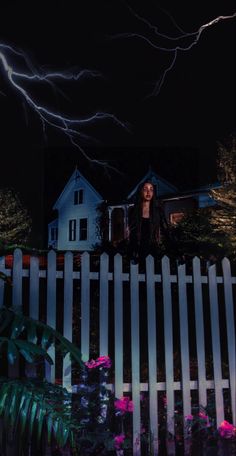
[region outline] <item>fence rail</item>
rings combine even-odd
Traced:
[[[141,455],[140,442],[141,416],[140,392],[148,392],[149,400],[149,417],[150,431],[153,437],[153,455],[158,454],[158,392],[165,391],[167,400],[166,411],[167,429],[174,435],[175,392],[181,391],[184,417],[191,414],[191,393],[197,391],[199,404],[206,407],[208,390],[214,390],[216,421],[217,427],[225,418],[224,390],[229,392],[232,421],[236,426],[236,382],[235,305],[234,298],[236,277],[232,277],[230,263],[227,258],[223,258],[219,275],[214,264],[203,272],[199,258],[194,258],[187,273],[185,264],[173,267],[167,256],[157,266],[151,256],[147,257],[145,271],[139,271],[139,266],[130,264],[124,267],[123,259],[118,253],[112,261],[105,253],[101,255],[92,271],[89,254],[85,252],[81,257],[81,268],[73,269],[73,255],[70,251],[65,254],[63,270],[57,270],[55,251],[49,251],[46,270],[40,269],[38,258],[31,256],[29,269],[23,268],[21,249],[15,249],[12,269],[6,268],[4,256],[0,260],[0,271],[12,277],[12,306],[22,307],[25,287],[28,291],[28,300],[29,316],[39,319],[41,302],[46,301],[45,322],[55,328],[59,312],[64,313],[63,326],[63,335],[73,341],[74,325],[79,326],[80,347],[84,361],[91,357],[91,325],[97,324],[98,355],[110,355],[114,351],[114,390],[117,398],[130,391],[134,403],[133,424],[133,455]],[[63,362],[62,382],[65,387],[72,388],[72,372],[70,358],[66,357]],[[0,279],[0,306],[4,305],[6,297],[4,281]],[[124,380],[124,366],[127,362],[127,355],[129,359],[130,381]],[[55,383],[55,366],[47,373],[48,379]],[[195,377],[191,371],[192,356],[196,361]],[[81,312],[76,321],[72,319],[76,308]],[[147,366],[145,382],[140,380],[143,375],[143,365]],[[41,282],[46,286],[45,296],[41,297]],[[176,372],[176,355],[179,360],[178,376]],[[55,361],[55,353],[52,347],[50,355]],[[208,372],[209,359],[212,360],[212,369]],[[62,284],[63,291],[58,291],[58,283]],[[163,350],[163,361],[158,354]],[[223,367],[225,362],[227,366],[225,375]],[[160,381],[160,369],[163,377]],[[95,283],[96,294],[93,288]]]

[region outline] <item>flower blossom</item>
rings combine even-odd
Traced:
[[[219,425],[218,431],[221,437],[224,438],[229,439],[236,435],[236,427],[225,420]]]
[[[203,424],[206,424],[206,427],[210,427],[210,423],[208,415],[206,415],[202,412],[199,412],[198,417],[199,415],[200,420],[204,421],[205,423]]]
[[[116,448],[117,450],[120,449],[125,439],[125,435],[123,434],[122,434],[115,436],[114,441],[115,450]]]
[[[96,367],[100,366],[106,368],[110,368],[112,363],[110,358],[108,357],[110,356],[103,356],[99,357],[95,360],[93,360],[85,362],[85,365],[90,369],[96,368]]]
[[[185,420],[188,421],[193,421],[193,415],[192,414],[188,414],[190,415],[185,416]]]
[[[133,403],[130,399],[129,397],[121,397],[121,398],[116,400],[114,403],[116,409],[124,413],[125,412],[133,412]]]

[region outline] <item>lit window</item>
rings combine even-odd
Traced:
[[[83,204],[84,197],[84,193],[83,189],[78,190],[74,191],[74,205]]]
[[[80,220],[80,237],[79,237],[81,241],[83,240],[87,240],[87,219],[85,218],[81,219]]]
[[[74,219],[70,220],[69,221],[69,241],[75,241],[76,239],[76,220]]]
[[[176,224],[180,222],[183,218],[185,214],[183,213],[185,212],[174,212],[176,213],[171,213],[170,216],[170,223],[175,225]]]

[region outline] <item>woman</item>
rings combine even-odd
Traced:
[[[139,187],[136,196],[136,200],[130,216],[130,220],[128,232],[130,257],[135,261],[144,260],[148,254],[155,256],[160,249],[160,244],[163,237],[168,239],[169,235],[168,225],[163,210],[157,202],[153,183],[147,181]]]

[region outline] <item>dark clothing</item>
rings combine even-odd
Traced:
[[[150,214],[150,218],[140,217],[135,207],[132,213],[130,219],[129,256],[136,261],[143,260],[150,254],[156,256],[159,250],[160,245],[162,238],[166,239],[169,235],[169,231],[167,221],[166,221],[163,209],[157,206],[154,214]]]
[[[145,257],[150,253],[151,247],[151,235],[150,222],[150,218],[146,218],[142,217],[141,222],[141,235],[139,247],[139,256],[141,257]]]

